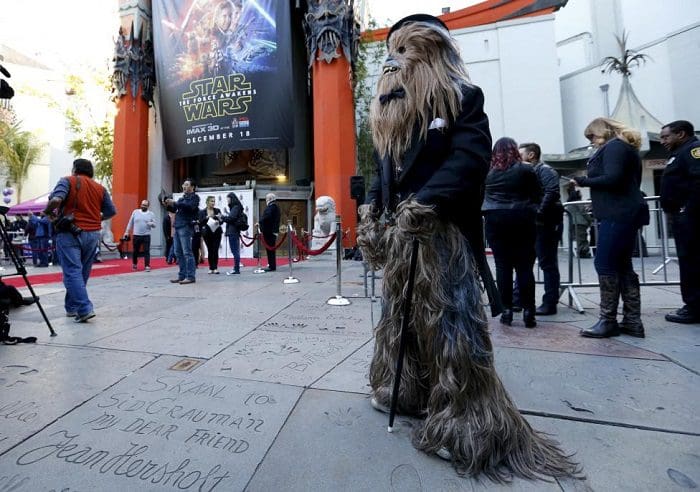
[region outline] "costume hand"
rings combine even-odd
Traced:
[[[428,241],[433,234],[438,223],[438,216],[433,206],[419,203],[415,198],[410,197],[398,205],[396,215],[396,230],[398,235],[406,240],[411,240],[414,236],[422,242]]]

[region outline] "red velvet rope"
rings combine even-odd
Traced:
[[[320,249],[314,250],[308,248],[297,238],[296,234],[292,234],[292,240],[299,251],[309,255],[317,255],[321,254],[326,251],[335,240],[336,238],[336,233],[331,234],[329,239]]]
[[[253,246],[258,236],[256,233],[252,238],[243,234],[241,234],[241,243],[242,243],[244,247],[249,247]],[[244,239],[242,238],[245,238],[250,239],[250,243],[246,243]]]
[[[287,235],[286,231],[282,236],[280,240],[278,242],[274,247],[269,246],[266,242],[263,235],[261,233],[259,236],[262,243],[265,248],[266,249],[270,251],[276,251],[284,242],[287,236]]]
[[[108,244],[103,241],[101,241],[102,245],[104,245],[107,250],[111,252],[116,251],[114,250],[119,250],[119,246],[117,245],[113,246],[115,247],[110,247]]]
[[[31,248],[31,246],[27,244],[23,244],[21,245],[14,245],[16,249],[19,249],[26,252],[48,252],[53,250],[54,249],[50,247],[48,248]]]

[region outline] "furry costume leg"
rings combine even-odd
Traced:
[[[487,330],[488,324],[481,300],[481,295],[467,243],[456,227],[439,221],[433,209],[408,199],[397,209],[397,225],[383,229],[365,212],[357,241],[367,258],[383,258],[386,262],[384,273],[384,309],[375,333],[376,340],[374,357],[370,369],[370,381],[375,397],[383,403],[388,402],[396,364],[402,307],[411,251],[411,237],[416,236],[421,244],[416,275],[411,333],[401,383],[399,407],[403,412],[428,411],[424,424],[414,432],[413,444],[417,448],[433,454],[443,447],[451,453],[453,463],[458,472],[477,477],[482,474],[497,482],[506,482],[517,476],[529,479],[579,475],[579,467],[559,450],[558,443],[532,429],[515,407],[494,369],[492,345]],[[370,247],[385,246],[386,256],[369,252]]]

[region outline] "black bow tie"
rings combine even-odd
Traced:
[[[397,89],[393,90],[387,94],[379,95],[380,105],[384,105],[394,99],[401,99],[405,97],[405,91],[402,87]]]

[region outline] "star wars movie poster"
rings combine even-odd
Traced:
[[[243,149],[277,149],[293,146],[292,83],[290,10],[289,1],[276,0],[153,0],[153,25],[158,87],[165,147],[168,159]]]

